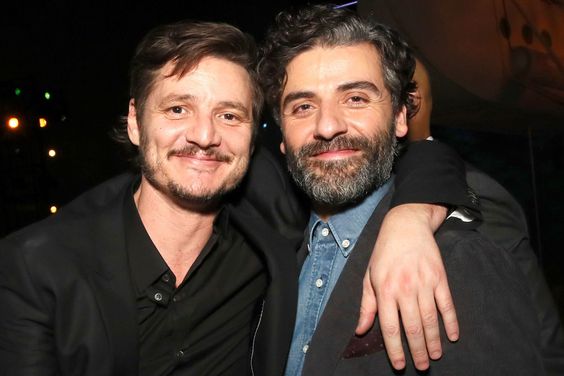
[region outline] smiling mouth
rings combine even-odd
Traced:
[[[186,160],[189,160],[193,162],[205,164],[206,163],[221,163],[225,162],[230,163],[233,158],[214,149],[204,150],[206,149],[201,149],[195,146],[188,146],[180,150],[174,150],[170,151],[167,155],[168,158],[174,157]]]
[[[348,149],[339,149],[327,150],[316,153],[312,155],[313,158],[320,159],[344,159],[353,156],[357,155],[360,151],[357,149],[350,149],[346,148]]]

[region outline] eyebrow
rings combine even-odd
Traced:
[[[196,98],[192,95],[188,94],[173,94],[175,93],[164,96],[160,102],[161,104],[173,101],[181,101],[186,102],[191,101],[195,101]]]
[[[240,111],[245,113],[245,115],[249,116],[249,108],[240,102],[234,101],[222,101],[218,103],[218,106],[224,108],[232,108]]]
[[[288,93],[285,97],[284,97],[281,108],[285,108],[289,103],[298,99],[310,99],[315,97],[315,93],[310,91],[296,91]]]
[[[368,90],[372,92],[377,95],[381,95],[383,93],[382,92],[376,85],[369,81],[351,81],[353,82],[349,82],[339,85],[337,88],[338,91],[342,92],[350,90],[358,89],[363,90]]]

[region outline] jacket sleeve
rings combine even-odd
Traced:
[[[476,219],[481,219],[477,200],[468,187],[465,177],[465,167],[463,161],[452,148],[438,141],[417,141],[409,144],[405,151],[396,163],[395,193],[392,199],[392,206],[408,203],[432,203],[443,204],[456,209],[465,211]]]
[[[58,368],[55,353],[53,326],[54,317],[52,310],[46,302],[51,298],[46,291],[41,291],[41,282],[32,280],[25,257],[25,253],[20,249],[16,249],[6,240],[0,242],[0,300],[2,304],[0,311],[0,367],[2,375],[58,375]]]
[[[291,180],[285,166],[265,148],[258,146],[251,161],[248,173],[239,190],[238,194],[232,201],[232,206],[248,215],[260,216],[274,230],[293,242],[300,244],[309,214],[309,209],[306,199],[302,196]]]
[[[546,372],[542,357],[542,346],[539,335],[541,325],[536,313],[535,304],[527,282],[514,259],[497,247],[486,237],[474,231],[448,231],[438,235],[437,240],[443,256],[450,287],[452,292],[461,331],[460,340],[455,343],[443,342],[443,355],[441,359],[431,364],[431,370],[439,374],[480,375],[544,375]]]
[[[545,366],[548,375],[564,375],[564,333],[559,314],[541,269],[536,255],[532,248],[527,227],[527,221],[520,205],[506,189],[493,179],[471,165],[467,165],[467,182],[480,198],[480,206],[483,217],[483,222],[476,230],[481,233],[506,252],[517,264],[528,282],[538,319],[541,324],[540,336],[542,345],[542,353]]]

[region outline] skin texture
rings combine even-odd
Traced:
[[[180,283],[210,236],[220,197],[235,187],[243,177],[248,165],[252,149],[252,95],[248,73],[243,68],[227,60],[213,57],[205,57],[190,71],[181,77],[168,75],[173,67],[171,63],[164,66],[159,73],[153,88],[147,99],[143,113],[137,113],[134,101],[130,101],[128,120],[128,133],[133,144],[138,145],[142,156],[143,174],[140,186],[134,196],[142,221],[159,251]]]
[[[376,312],[378,312],[387,351],[394,368],[400,369],[405,366],[405,357],[401,344],[399,309],[412,356],[418,369],[426,369],[429,365],[428,357],[435,359],[441,357],[441,351],[436,304],[443,317],[449,340],[458,339],[458,325],[440,254],[432,235],[446,216],[446,208],[433,205],[402,205],[391,210],[384,222],[365,279],[361,312],[357,334],[365,333],[372,325]],[[408,131],[405,107],[394,115],[389,94],[384,86],[378,52],[369,43],[329,48],[315,47],[295,57],[287,67],[287,80],[281,99],[281,120],[284,139],[280,149],[284,153],[291,152],[318,140],[330,141],[340,137],[359,137],[372,139],[390,124],[395,124],[395,137],[404,137]],[[361,151],[349,148],[331,150],[312,157],[312,161],[353,161],[361,157]],[[314,208],[322,219],[327,219],[338,209],[314,203]]]

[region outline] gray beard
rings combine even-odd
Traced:
[[[306,145],[298,150],[291,150],[286,143],[288,168],[295,182],[308,196],[312,200],[314,205],[337,207],[347,206],[358,202],[380,187],[390,178],[394,160],[397,153],[397,141],[394,133],[395,127],[393,123],[382,132],[378,134],[372,139],[356,137],[339,136],[329,141],[318,140]],[[353,148],[362,151],[362,155],[344,160],[330,161],[312,160],[310,157],[321,152],[337,148]]]

